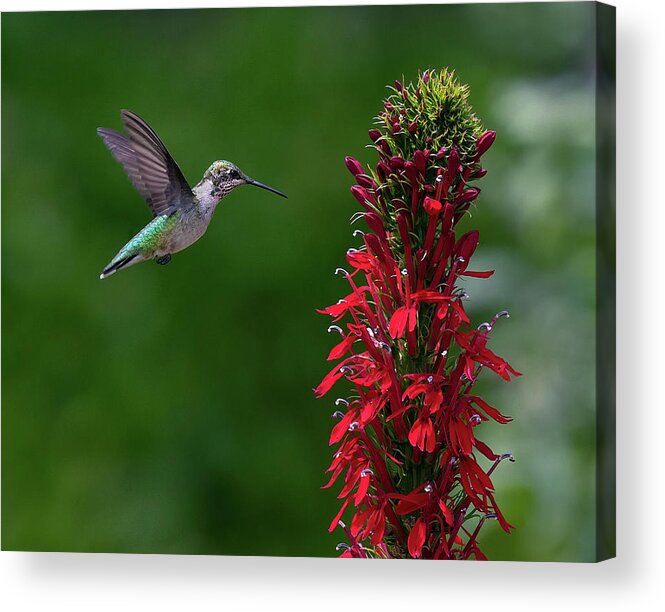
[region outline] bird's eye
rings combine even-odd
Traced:
[[[239,174],[237,170],[233,169],[230,173],[230,177],[233,179],[237,179],[239,178]]]

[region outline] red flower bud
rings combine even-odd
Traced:
[[[381,136],[382,135],[379,129],[370,129],[368,132],[369,138],[373,141],[371,142],[376,142]]]
[[[377,172],[382,180],[388,176],[393,173],[392,169],[385,161],[381,160],[377,164],[376,168]]]
[[[424,151],[418,150],[414,153],[414,162],[419,171],[424,174],[426,169],[426,164],[427,158]]]
[[[443,193],[447,194],[455,179],[459,171],[459,154],[456,148],[453,148],[448,157],[446,168],[443,175],[443,180],[442,189]]]
[[[400,92],[403,90],[403,86],[401,82],[399,80],[395,80],[394,84],[397,91]]]
[[[370,189],[375,189],[376,185],[372,179],[364,175],[360,174],[356,176],[357,183],[361,186]]]
[[[377,143],[377,147],[379,147],[380,151],[386,155],[390,155],[391,152],[390,147],[387,141],[383,140],[382,140]]]
[[[448,157],[446,170],[448,175],[451,179],[449,184],[452,184],[452,179],[459,172],[459,168],[460,160],[459,153],[456,147],[450,152]]]
[[[423,83],[427,84],[428,83],[430,78],[429,71],[427,71],[427,70],[423,73],[422,78]]]
[[[390,160],[390,165],[395,169],[400,169],[405,166],[404,165],[404,160],[399,156],[392,156]]]
[[[494,141],[496,136],[496,131],[489,130],[480,136],[477,142],[476,153],[475,159],[477,160],[490,148]]]
[[[367,210],[371,210],[367,202],[370,201],[374,201],[370,197],[369,192],[364,188],[358,185],[353,185],[350,190],[353,195],[362,206]]]
[[[366,233],[365,236],[365,240],[370,251],[371,252],[380,259],[383,260],[384,256],[384,251],[381,243],[381,239],[385,241],[385,236],[380,239],[377,234],[371,233]]]
[[[408,126],[408,130],[410,134],[414,135],[417,132],[418,128],[416,122],[410,122]]]
[[[359,174],[363,174],[364,170],[361,164],[354,158],[348,155],[345,159],[346,166],[353,176],[357,176]]]
[[[412,185],[416,185],[418,181],[419,172],[415,164],[411,161],[405,161],[405,171],[408,178]]]
[[[453,220],[454,214],[455,209],[453,205],[447,202],[446,201],[445,206],[444,214],[442,220],[442,228],[445,230],[450,229],[452,220]]]
[[[438,215],[441,211],[443,209],[443,205],[439,201],[429,197],[425,197],[424,204],[424,208],[428,215]]]
[[[377,214],[373,212],[369,212],[364,215],[364,219],[367,224],[381,239],[385,240],[386,236],[385,229],[382,222],[380,218]]]
[[[454,206],[456,207],[476,199],[480,192],[480,190],[476,188],[471,188],[466,190],[465,190],[459,195],[455,198],[454,202]]]

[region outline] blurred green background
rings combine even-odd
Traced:
[[[465,225],[482,231],[475,268],[498,270],[489,281],[466,281],[469,312],[478,323],[505,307],[513,315],[494,329],[492,347],[526,375],[509,384],[486,374],[480,389],[488,401],[516,418],[509,426],[488,425],[483,437],[499,451],[512,451],[518,462],[501,466],[495,477],[500,505],[517,530],[509,537],[494,522],[484,528],[480,542],[490,559],[592,561],[595,549],[594,292],[594,9],[592,4],[539,4],[4,14],[2,21],[2,545],[4,549],[215,554],[333,556],[341,534],[326,531],[338,505],[333,492],[320,490],[331,455],[328,439],[332,398],[316,401],[311,391],[328,369],[328,319],[314,312],[345,294],[345,282],[332,274],[348,247],[356,245],[348,219],[357,208],[343,159],[348,153],[370,162],[366,133],[390,82],[428,67],[451,66],[471,88],[471,103],[486,125],[499,133],[488,156],[482,195]],[[236,191],[219,208],[206,236],[165,267],[144,263],[100,283],[97,275],[121,245],[149,219],[149,211],[95,133],[96,126],[120,128],[119,108],[134,109],[154,126],[193,185],[215,158],[232,159],[249,174],[288,193],[289,201],[250,187]]]

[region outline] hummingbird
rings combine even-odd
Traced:
[[[213,162],[204,174],[200,182],[191,189],[177,164],[156,133],[147,122],[130,110],[121,110],[121,116],[126,132],[126,136],[110,128],[98,128],[97,132],[114,157],[123,167],[135,188],[148,204],[154,218],[130,240],[122,248],[101,273],[100,279],[104,279],[120,270],[147,260],[155,260],[158,264],[165,265],[171,260],[172,254],[183,250],[198,240],[206,231],[218,203],[234,189],[242,185],[253,185],[287,198],[285,194],[248,176],[232,162],[221,160]]]

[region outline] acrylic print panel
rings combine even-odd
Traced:
[[[262,555],[349,556],[589,562],[613,555],[613,546],[613,9],[594,3],[518,4],[34,13],[2,15],[3,186],[2,285],[3,306],[2,543],[9,550]],[[288,199],[249,184],[255,179],[285,193]]]

